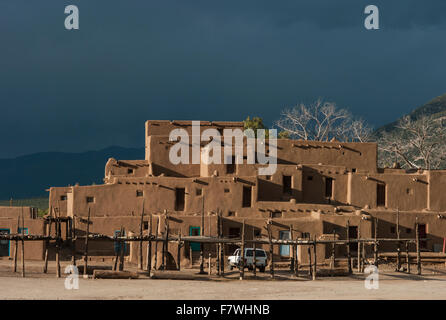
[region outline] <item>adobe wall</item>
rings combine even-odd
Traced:
[[[42,260],[44,256],[45,245],[44,241],[25,241],[25,260]],[[28,234],[44,235],[44,219],[30,219],[25,217],[24,221],[24,225],[28,230]],[[10,218],[0,217],[0,229],[8,229],[10,234],[16,234],[18,229],[17,220],[16,218]],[[15,241],[9,241],[9,258],[14,257],[15,249]],[[22,258],[21,257],[21,243],[19,240],[18,249],[18,259]],[[20,226],[21,228],[21,221]]]
[[[29,218],[33,218],[37,217],[37,210],[36,208],[28,207],[16,207],[0,206],[0,218],[4,217],[5,218],[14,218],[21,217],[23,212],[23,215],[25,219]]]
[[[105,174],[104,183],[111,183],[115,177],[145,177],[151,174],[150,165],[146,160],[117,160],[111,157],[107,162],[105,166]]]

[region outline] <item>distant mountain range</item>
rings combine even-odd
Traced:
[[[436,118],[446,115],[446,94],[441,95],[435,98],[423,105],[415,109],[408,114],[413,120],[417,120],[423,114],[427,115],[431,115]],[[389,132],[393,130],[399,119],[391,123],[385,125],[375,130],[374,134],[378,137],[380,133],[384,131]]]
[[[103,183],[105,164],[110,157],[123,160],[144,159],[144,148],[128,148],[114,146],[96,151],[89,151],[80,153],[46,152],[32,154],[9,159],[0,159],[0,200],[28,198],[33,197],[45,197],[49,195],[45,190],[52,186],[62,186],[73,185],[77,183],[81,185],[89,185],[93,183],[99,184]]]

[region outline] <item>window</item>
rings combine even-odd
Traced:
[[[252,192],[251,189],[253,189],[249,186],[244,186],[243,189],[242,206],[243,207],[251,207],[251,196]]]
[[[230,158],[228,158],[228,160],[230,159],[231,163],[227,163],[226,166],[226,173],[229,174],[234,174],[235,172],[235,156],[233,156]]]
[[[230,189],[228,188],[224,188],[224,193],[229,193],[230,191]]]
[[[142,197],[143,195],[143,191],[141,190],[137,190],[136,193],[137,198],[138,197]]]
[[[233,211],[228,211],[228,216],[234,216],[237,214]]]
[[[327,177],[325,179],[325,197],[331,199],[333,194],[333,178]]]
[[[134,172],[134,170],[129,168],[127,171],[128,174],[133,174]]]
[[[201,188],[197,188],[196,191],[196,196],[201,196],[202,194],[202,189]]]
[[[266,180],[271,180],[271,175],[266,175]]]
[[[65,195],[61,195],[60,198],[61,201],[66,201],[67,200],[67,196]]]
[[[148,230],[148,221],[144,221],[143,228],[144,230]]]
[[[257,237],[261,236],[261,230],[257,229],[255,229],[254,234],[255,237]]]
[[[28,235],[29,233],[28,232],[28,228],[23,228],[23,231],[24,235]],[[18,233],[21,234],[22,233],[22,229],[20,226],[18,229]]]
[[[185,203],[185,189],[183,188],[176,188],[175,191],[175,210],[178,211],[184,211]]]
[[[291,194],[292,192],[292,183],[291,176],[283,176],[283,193],[286,194]]]
[[[377,206],[385,206],[386,204],[386,185],[384,184],[379,183],[378,185],[377,183]]]
[[[94,197],[88,196],[86,198],[86,202],[89,203],[93,203],[94,201]]]
[[[352,173],[356,173],[357,169],[356,171],[356,168],[352,168]]]

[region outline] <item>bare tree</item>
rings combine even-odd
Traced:
[[[410,116],[406,116],[399,120],[392,132],[384,132],[378,140],[379,156],[379,166],[388,166],[391,159],[395,162],[402,159],[403,167],[412,168],[437,169],[444,165],[446,158],[446,146],[445,142],[446,134],[446,127],[443,126],[443,118],[435,118],[431,116],[423,115],[414,121]]]
[[[369,140],[371,136],[371,130],[362,119],[354,120],[351,114],[346,109],[338,109],[334,103],[330,102],[324,102],[320,99],[310,105],[301,104],[291,109],[286,109],[281,112],[281,118],[275,122],[275,126],[290,134],[290,137],[305,140],[328,141],[334,138],[340,141],[356,141],[365,142]]]

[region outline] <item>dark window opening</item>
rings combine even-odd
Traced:
[[[426,224],[419,224],[418,229],[418,235],[420,239],[424,239],[427,238],[427,228]],[[420,248],[425,249],[427,248],[427,241],[425,240],[420,240]]]
[[[257,229],[255,229],[254,234],[255,237],[260,237],[261,235],[261,230]]]
[[[356,226],[349,226],[349,238],[352,239],[357,239],[358,235],[358,227]],[[359,250],[358,249],[358,243],[350,243],[350,250],[355,251]]]
[[[67,196],[66,195],[62,195],[61,197],[60,195],[60,200],[63,201],[67,200]]]
[[[235,172],[235,156],[232,156],[231,158],[231,162],[230,164],[226,164],[226,173],[229,174],[234,174]]]
[[[244,186],[243,189],[242,206],[243,207],[251,207],[251,200],[252,188],[247,186]]]
[[[134,172],[134,170],[132,169],[128,169],[127,172],[129,174],[133,174]]]
[[[144,221],[143,229],[146,230],[148,230],[148,221]]]
[[[94,197],[86,197],[86,202],[89,203],[93,203],[94,201]]]
[[[352,173],[356,173],[356,168],[352,168]]]
[[[384,184],[377,184],[377,206],[385,206],[386,204],[386,185]]]
[[[228,211],[228,216],[235,216],[236,215],[234,211]]]
[[[283,193],[286,194],[291,194],[292,192],[292,183],[291,176],[283,176]]]
[[[326,177],[325,182],[325,197],[331,199],[333,194],[333,179],[334,178]]]
[[[224,188],[224,193],[229,193],[230,191],[230,189],[228,188]]]
[[[271,180],[271,175],[267,175],[266,178],[266,180]]]
[[[175,210],[178,211],[184,211],[185,203],[185,189],[183,188],[176,188],[175,191]]]
[[[202,189],[201,188],[197,188],[196,191],[196,196],[201,196],[202,194]]]
[[[143,191],[141,190],[137,190],[136,193],[137,198],[138,197],[142,197],[143,195]]]

